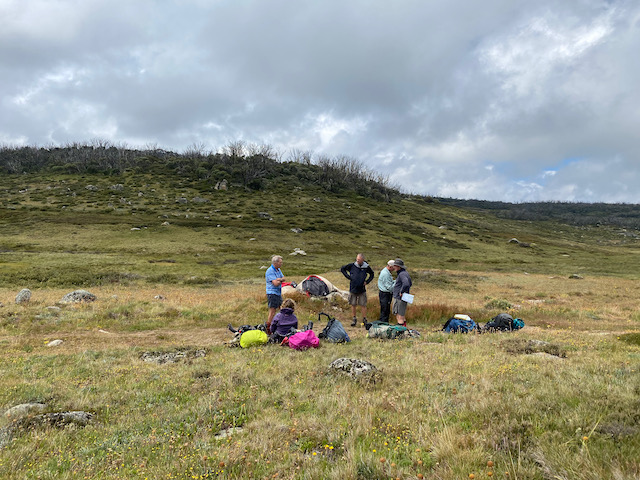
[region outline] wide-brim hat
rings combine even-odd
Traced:
[[[397,267],[405,268],[405,265],[401,258],[396,258],[394,261],[394,266],[399,266]]]

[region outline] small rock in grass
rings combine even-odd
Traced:
[[[20,291],[17,295],[15,299],[15,303],[18,304],[27,303],[30,301],[32,294],[31,290],[30,290],[26,288]]]

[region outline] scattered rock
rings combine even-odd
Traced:
[[[160,225],[165,226],[170,226],[170,223],[167,221],[164,222]]]
[[[291,231],[297,234],[302,233],[303,231],[302,229],[298,228],[291,228]]]
[[[232,436],[233,434],[240,433],[243,431],[243,427],[231,427],[221,431],[215,435],[216,440],[217,439],[223,439]]]
[[[307,255],[305,251],[300,249],[301,248],[295,248],[294,251],[289,255],[300,255],[305,256]]]
[[[15,303],[18,304],[27,303],[30,301],[32,294],[31,290],[30,290],[26,288],[20,291],[17,295],[15,299]]]
[[[584,279],[584,277],[578,274],[572,274],[567,278],[572,279]]]
[[[269,213],[267,212],[258,212],[258,217],[264,219],[272,221],[273,219]]]
[[[67,294],[61,299],[59,303],[65,304],[70,303],[93,302],[98,298],[95,295],[85,290],[79,289],[81,290],[76,290]]]
[[[24,416],[12,422],[8,425],[0,429],[0,449],[8,445],[16,433],[29,431],[41,427],[51,427],[62,428],[69,425],[83,427],[89,424],[93,418],[93,414],[88,412],[80,411],[71,411],[67,412],[60,412],[40,414],[33,416]]]
[[[157,295],[153,297],[155,298],[153,299],[158,300],[166,300],[166,297],[162,295]]]
[[[115,184],[108,187],[112,190],[117,191],[121,191],[124,189],[124,185],[122,184]]]
[[[153,363],[160,365],[168,363],[175,363],[179,361],[189,361],[195,358],[201,358],[206,356],[206,351],[203,349],[180,349],[174,352],[144,352],[140,357],[142,361]]]
[[[188,199],[184,197],[180,197],[176,199],[176,203],[185,204],[186,204],[188,203]]]
[[[46,404],[42,403],[26,403],[14,406],[8,409],[4,414],[7,418],[11,420],[15,420],[29,415],[41,413],[46,409]]]
[[[88,185],[84,188],[87,190],[92,191],[97,191],[98,189],[98,187],[94,185]]]
[[[343,358],[338,358],[329,365],[329,370],[346,375],[355,380],[362,381],[369,383],[375,383],[381,380],[380,372],[374,365],[367,361],[357,359]]]
[[[46,344],[47,347],[56,347],[62,344],[63,342],[63,340],[57,339],[52,341],[51,341]]]
[[[195,197],[190,200],[194,203],[205,203],[209,202],[209,200],[201,197]]]
[[[544,341],[532,339],[531,340],[519,339],[511,339],[502,343],[506,351],[513,354],[529,354],[544,353],[561,358],[566,358],[566,349],[559,345]]]
[[[312,201],[318,202],[322,202],[322,199],[318,197],[316,197],[312,199],[314,200]]]
[[[214,188],[216,190],[227,190],[227,183],[226,179],[220,182],[217,182]]]

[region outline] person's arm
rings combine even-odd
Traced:
[[[370,268],[372,267],[367,267],[366,274],[367,272],[367,279],[365,280],[365,284],[368,284],[373,280],[374,276],[374,271]]]
[[[342,266],[340,270],[343,275],[348,279],[351,280],[350,270],[347,268],[349,268],[351,264],[347,264],[347,265]]]

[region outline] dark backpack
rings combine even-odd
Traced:
[[[484,327],[485,330],[490,331],[507,331],[518,330],[524,326],[524,321],[520,319],[515,319],[510,315],[506,313],[501,313],[492,318]]]
[[[330,293],[327,285],[323,280],[316,276],[310,276],[302,282],[302,289],[307,295],[314,296],[326,296]]]
[[[478,330],[478,326],[474,320],[470,319],[469,320],[456,318],[455,317],[449,319],[444,325],[442,330],[448,333],[469,333],[475,330]]]
[[[327,341],[332,343],[336,343],[349,342],[350,339],[341,322],[335,318],[330,316],[323,312],[318,313],[318,322],[320,322],[322,315],[326,316],[328,320],[327,326],[323,330],[318,336],[318,338],[323,339]]]

